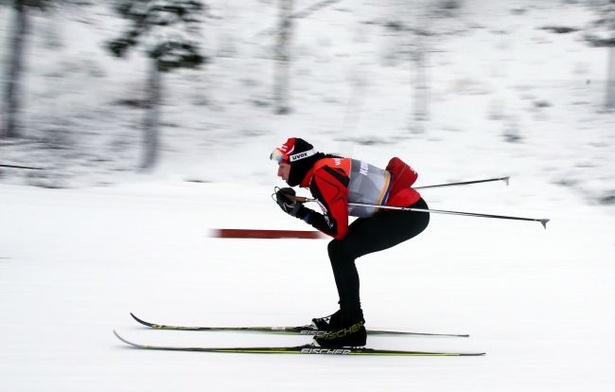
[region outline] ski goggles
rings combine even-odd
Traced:
[[[278,148],[275,148],[273,152],[270,155],[270,160],[272,160],[278,163],[278,164],[283,163],[288,163],[289,161],[288,156]]]

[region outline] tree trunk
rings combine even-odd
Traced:
[[[286,114],[290,111],[289,96],[290,70],[290,43],[292,28],[292,20],[293,0],[280,0],[280,8],[278,36],[278,41],[276,47],[276,66],[274,78],[274,90],[275,110],[276,114]]]
[[[151,59],[150,63],[151,65],[147,88],[149,105],[147,110],[144,125],[144,141],[143,158],[141,168],[144,171],[148,171],[154,168],[157,161],[159,146],[159,124],[162,83],[162,78],[157,59]]]
[[[27,8],[24,3],[24,0],[15,0],[13,9],[14,13],[14,20],[11,32],[11,38],[9,42],[9,52],[8,71],[6,75],[6,82],[4,94],[4,104],[3,123],[2,125],[4,129],[2,133],[8,138],[16,138],[21,136],[21,126],[20,122],[21,106],[21,76],[23,65],[23,58],[25,38],[28,31],[28,21]]]
[[[609,58],[608,63],[608,73],[607,77],[606,98],[605,106],[607,110],[615,110],[615,46],[609,46],[608,49],[608,54]]]
[[[412,80],[413,88],[413,119],[409,122],[412,124],[410,128],[413,133],[421,133],[425,132],[424,126],[425,122],[429,120],[429,106],[430,102],[429,89],[429,68],[428,59],[430,48],[430,37],[428,32],[433,28],[430,24],[431,20],[430,14],[431,4],[425,8],[421,7],[416,10],[413,15],[409,16],[414,20],[409,20],[409,25],[414,26],[418,31],[413,32],[411,37],[408,38],[412,40],[411,51],[411,65],[413,68]]]
[[[415,52],[413,53],[414,71],[413,79],[414,89],[414,116],[415,121],[427,121],[429,118],[429,95],[428,72],[428,52],[426,48],[426,37],[416,37],[418,43]]]

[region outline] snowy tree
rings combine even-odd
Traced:
[[[605,106],[607,110],[615,110],[615,0],[604,0],[593,4],[596,8],[599,18],[592,23],[592,27],[586,35],[586,39],[592,46],[599,47],[608,47],[608,68]]]
[[[20,115],[22,110],[21,95],[21,78],[23,71],[25,43],[30,26],[30,21],[29,14],[31,10],[48,8],[53,2],[52,0],[5,0],[0,4],[5,5],[10,5],[12,9],[13,20],[11,24],[9,38],[7,54],[7,70],[5,78],[5,84],[3,87],[2,113],[0,113],[0,136],[8,138],[16,138],[21,136],[22,130]]]
[[[156,162],[159,148],[159,128],[160,106],[163,95],[162,74],[181,68],[196,68],[202,65],[206,59],[200,52],[199,41],[200,26],[205,16],[205,5],[199,0],[118,0],[113,8],[118,14],[129,21],[129,27],[121,36],[106,43],[107,49],[116,57],[124,57],[132,48],[141,47],[150,61],[147,86],[148,108],[144,125],[144,155],[140,167],[145,170],[153,168]]]

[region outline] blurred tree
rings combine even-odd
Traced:
[[[291,59],[290,52],[290,44],[292,28],[292,22],[293,0],[279,0],[280,8],[279,14],[278,39],[276,46],[276,70],[274,74],[274,90],[275,110],[277,114],[287,114],[290,110],[289,100],[290,66]]]
[[[206,62],[206,58],[200,53],[199,39],[200,27],[206,12],[205,6],[201,0],[115,0],[114,9],[119,15],[130,22],[128,29],[118,38],[106,42],[107,49],[116,57],[125,57],[130,50],[139,46],[143,48],[150,62],[147,86],[148,107],[144,124],[144,155],[140,167],[144,170],[152,169],[156,162],[159,148],[159,116],[161,101],[163,96],[162,79],[163,73],[183,68],[197,68]]]
[[[278,39],[275,48],[276,68],[274,74],[274,92],[275,110],[276,114],[286,114],[290,112],[290,78],[291,56],[291,42],[293,26],[293,20],[298,19],[305,18],[342,0],[323,0],[313,4],[293,14],[294,4],[294,0],[279,0],[279,15],[277,27],[262,31],[257,35],[271,35],[276,34]]]
[[[8,49],[6,53],[7,57],[7,71],[6,73],[2,106],[3,110],[0,114],[0,137],[13,138],[21,137],[22,130],[20,114],[22,110],[21,95],[21,77],[23,69],[25,40],[29,30],[29,11],[33,9],[44,10],[53,4],[53,0],[3,0],[2,5],[7,5],[11,6],[13,19],[9,35]]]
[[[605,104],[606,110],[615,110],[615,0],[603,0],[601,1],[593,1],[592,3],[596,10],[599,17],[592,22],[592,27],[585,35],[586,40],[594,47],[608,47],[608,61],[607,82]]]

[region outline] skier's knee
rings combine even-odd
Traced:
[[[352,260],[355,258],[352,253],[351,248],[348,246],[346,241],[332,240],[328,245],[328,254],[330,259],[332,263],[338,262],[346,260]]]

